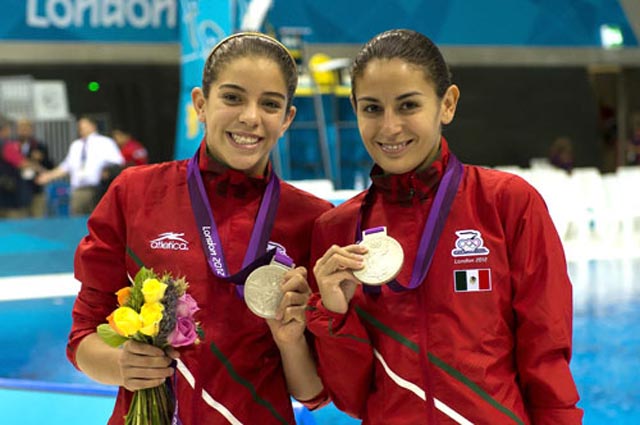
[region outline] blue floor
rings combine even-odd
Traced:
[[[581,397],[580,405],[585,411],[584,424],[640,424],[640,332],[635,328],[640,321],[640,259],[629,259],[571,262],[569,270],[574,286],[574,346],[572,369]],[[0,333],[3,337],[0,353],[0,409],[3,418],[0,423],[41,424],[104,424],[112,406],[113,388],[97,385],[73,368],[66,360],[64,348],[70,322],[71,296],[33,300],[0,301]],[[49,273],[71,273],[74,247],[85,232],[85,219],[28,220],[0,223],[0,277]],[[331,405],[311,414],[302,424],[352,425],[360,422],[346,416]],[[46,382],[64,392],[39,391],[37,387],[42,382]],[[92,396],[72,394],[75,385],[91,389]],[[16,389],[15,382],[34,383],[30,390]]]

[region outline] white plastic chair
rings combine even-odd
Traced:
[[[570,238],[570,226],[572,219],[572,215],[570,205],[573,204],[573,193],[570,187],[570,180],[568,174],[564,171],[557,168],[544,168],[542,167],[533,169],[524,177],[540,194],[544,199],[559,236],[563,242]]]
[[[617,179],[619,202],[620,200],[619,208],[621,209],[622,231],[626,237],[637,238],[640,234],[640,166],[624,166],[618,168],[616,172]]]
[[[606,198],[605,189],[600,171],[594,167],[577,167],[572,170],[570,180],[571,190],[573,191],[572,202],[572,223],[575,227],[577,240],[578,239],[584,243],[589,242],[593,242],[593,238],[603,238],[605,231],[609,226],[608,221],[609,219],[605,202]]]

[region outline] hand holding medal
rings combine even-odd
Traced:
[[[362,239],[359,243],[341,247],[335,245],[329,248],[322,258],[317,261],[314,269],[314,273],[320,292],[323,304],[327,309],[336,313],[346,313],[350,301],[358,284],[363,284],[373,286],[381,286],[391,281],[399,274],[404,262],[404,253],[401,245],[393,238],[387,235],[385,226],[368,229],[362,232]]]
[[[283,343],[294,342],[303,336],[305,328],[305,311],[307,302],[311,292],[307,280],[307,273],[304,267],[294,267],[293,262],[287,255],[277,252],[270,264],[258,268],[249,275],[245,283],[244,298],[249,309],[258,316],[266,319],[274,338],[277,343]]]
[[[336,313],[346,313],[350,301],[354,294],[356,287],[361,283],[354,276],[352,271],[357,270],[362,268],[364,264],[364,255],[367,251],[367,247],[356,244],[341,247],[337,245],[332,245],[316,263],[313,270],[315,278],[319,288],[323,304],[327,309]]]

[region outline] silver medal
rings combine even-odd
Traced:
[[[275,257],[270,264],[257,268],[247,277],[244,287],[244,298],[248,307],[253,313],[262,318],[271,319],[275,318],[277,309],[284,295],[280,288],[286,273],[290,268],[276,261]]]
[[[364,230],[362,240],[359,244],[368,248],[368,252],[364,255],[364,266],[362,269],[353,271],[354,276],[364,284],[379,286],[387,283],[393,280],[399,273],[402,267],[404,260],[404,254],[403,249],[399,242],[393,238],[387,235],[386,227]]]

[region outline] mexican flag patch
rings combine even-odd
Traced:
[[[454,270],[454,283],[456,292],[464,292],[487,291],[491,291],[491,274],[490,269],[470,269],[466,270]]]

